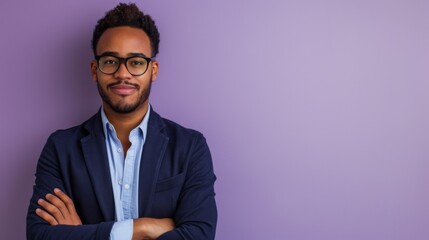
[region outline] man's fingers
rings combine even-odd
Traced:
[[[51,215],[45,211],[41,209],[37,208],[35,212],[36,212],[36,214],[51,225],[58,225],[58,221],[56,221],[56,219]]]
[[[44,210],[46,212],[53,217],[54,217],[57,222],[57,223],[61,221],[64,217],[60,210],[56,206],[45,200],[39,198],[38,203]]]
[[[61,199],[54,195],[48,193],[45,197],[47,201],[48,201],[58,209],[59,209],[61,214],[62,214],[63,218],[67,218],[70,214],[68,209],[64,202]]]
[[[66,206],[70,215],[71,218],[74,223],[80,225],[81,223],[81,221],[77,213],[72,199],[66,194],[58,188],[55,188],[54,191],[57,196],[61,199]]]
[[[60,190],[61,189],[55,188],[54,191],[56,195],[65,205],[69,211],[74,211],[75,209],[74,204],[70,197]]]
[[[45,200],[41,199],[38,199],[40,200],[36,202],[44,209],[45,213],[46,212],[57,220],[57,222],[61,219],[65,218],[64,217],[60,210],[60,209],[53,205],[49,202]]]
[[[49,193],[45,196],[46,200],[42,199],[39,199],[38,202],[42,209],[37,210],[39,216],[43,216],[42,218],[48,222],[52,225],[56,224],[71,225],[81,225],[82,223],[77,213],[72,200],[63,192],[56,188],[54,191],[56,195]]]

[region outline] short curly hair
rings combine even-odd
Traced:
[[[124,3],[119,3],[116,7],[106,12],[105,16],[98,21],[93,32],[93,35],[91,43],[94,56],[96,55],[96,48],[99,40],[101,36],[107,29],[115,27],[124,26],[128,26],[136,28],[141,29],[147,34],[150,40],[151,46],[152,56],[150,57],[155,57],[158,53],[160,38],[159,33],[154,21],[150,15],[146,15],[137,7],[135,3],[126,4]]]

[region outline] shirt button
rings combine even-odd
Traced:
[[[122,185],[122,181],[120,179],[118,182],[119,185]]]
[[[129,189],[130,187],[130,185],[128,184],[126,184],[124,185],[125,189]]]
[[[119,148],[116,150],[120,153],[123,151],[121,150],[123,149]]]

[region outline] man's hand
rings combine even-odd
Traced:
[[[38,203],[43,209],[40,208],[36,209],[36,214],[51,225],[59,225],[57,224],[66,225],[81,225],[82,223],[75,209],[73,201],[63,192],[60,189],[56,188],[54,190],[55,195],[50,193],[45,196],[46,199],[39,199]]]
[[[173,219],[169,218],[158,219],[152,218],[140,218],[138,219],[134,219],[133,228],[133,240],[136,239],[156,239],[163,234],[174,229],[175,225]]]
[[[55,195],[50,193],[45,196],[46,199],[39,199],[38,203],[42,208],[36,209],[36,214],[51,225],[83,225],[75,209],[73,201],[63,192],[56,187],[54,190]],[[139,218],[133,220],[133,239],[156,239],[163,234],[174,229],[175,225],[173,219],[169,218],[158,219],[152,218]]]

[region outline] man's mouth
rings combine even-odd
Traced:
[[[110,86],[109,87],[113,93],[118,94],[116,95],[127,96],[133,94],[136,90],[137,92],[137,87],[133,85],[120,83],[121,84],[117,84]]]

